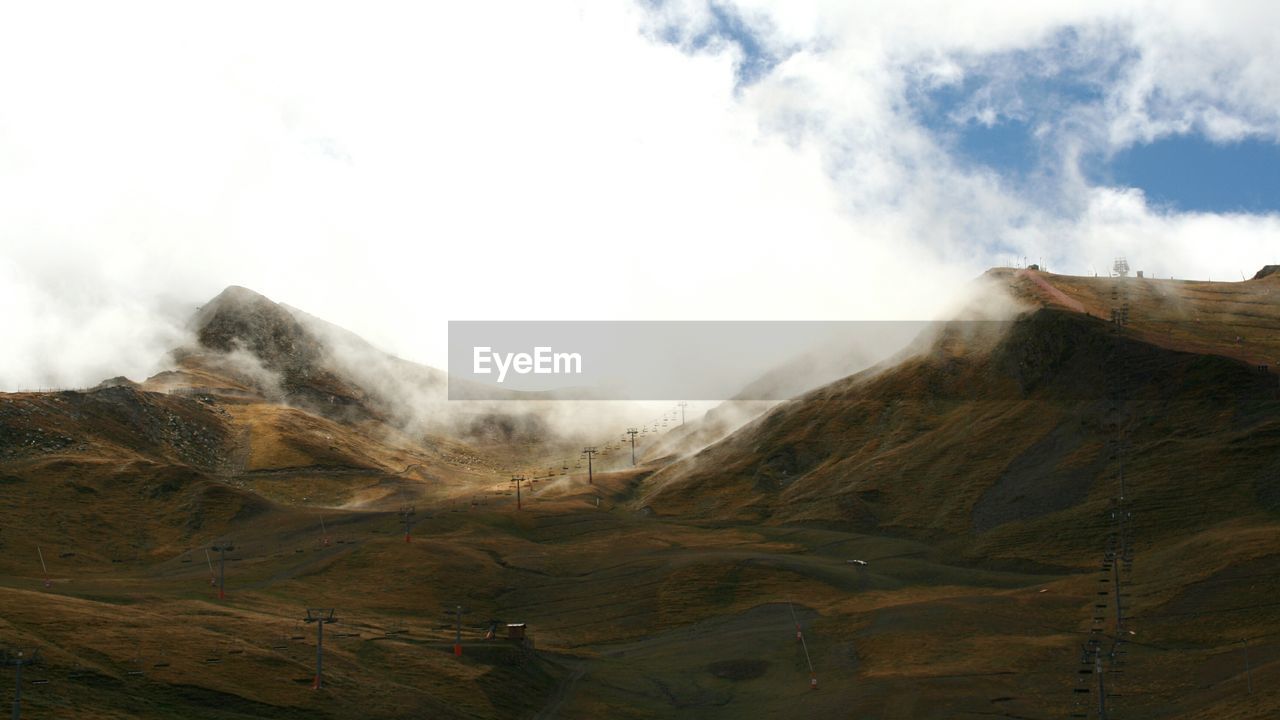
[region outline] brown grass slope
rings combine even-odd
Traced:
[[[926,352],[886,372],[859,374],[792,400],[696,456],[655,474],[642,501],[659,514],[779,522],[808,522],[949,541],[973,556],[1078,565],[1095,559],[1099,524],[1116,492],[1121,460],[1116,449],[1123,442],[1124,472],[1137,517],[1139,537],[1153,544],[1188,530],[1246,516],[1273,516],[1280,508],[1280,410],[1275,375],[1235,358],[1169,349],[1193,344],[1178,338],[1158,346],[1147,337],[1147,327],[1116,332],[1110,323],[1075,312],[1046,306],[1010,323],[949,324]],[[1211,344],[1223,331],[1216,324],[1189,341]]]
[[[1278,328],[1267,277],[1232,288],[1169,285],[1178,301],[1214,321],[1147,336],[1151,310],[1137,289],[1128,293],[1132,322],[1120,333],[1098,317],[1112,300],[1109,281],[1038,276],[1069,301],[1103,303],[1092,315],[1069,310],[1031,276],[1008,274],[1008,286],[1044,308],[1013,322],[948,325],[924,353],[890,369],[848,378],[785,404],[682,464],[559,479],[530,487],[518,512],[507,481],[465,445],[410,437],[375,417],[329,416],[274,401],[215,365],[184,364],[175,394],[123,386],[82,393],[0,395],[0,643],[43,647],[47,661],[24,694],[31,717],[247,718],[251,717],[474,718],[1057,717],[1069,712],[1117,470],[1115,439],[1122,437],[1137,548],[1129,611],[1135,635],[1116,716],[1263,718],[1280,711],[1280,521],[1280,431],[1274,381],[1242,347],[1272,340],[1234,327]],[[343,622],[326,629],[327,691],[309,691],[315,629],[298,627],[303,607],[337,607]],[[531,623],[536,652],[480,639],[489,618]],[[234,537],[225,601],[210,588],[204,548]],[[443,610],[466,604],[465,654],[455,659]],[[404,543],[395,511],[403,501],[419,505],[413,543]],[[1248,636],[1255,694],[1245,695],[1238,640]],[[808,660],[794,638],[801,622],[822,689],[808,689]],[[35,546],[49,559],[50,588],[43,584]],[[1190,352],[1192,341],[1220,352]]]
[[[21,574],[31,573],[37,545],[52,547],[74,545],[78,564],[167,557],[183,548],[205,544],[266,513],[285,513],[289,507],[346,507],[375,509],[445,497],[471,487],[478,477],[488,477],[482,461],[465,446],[445,440],[419,441],[377,422],[344,423],[294,408],[263,401],[204,394],[171,394],[118,386],[80,392],[0,394],[0,547],[0,566]]]
[[[1005,285],[1014,297],[1034,304],[1067,308],[1109,321],[1111,308],[1128,308],[1127,334],[1158,346],[1176,350],[1233,357],[1251,364],[1267,364],[1273,368],[1280,367],[1280,273],[1269,273],[1244,282],[1221,282],[1166,280],[1147,278],[1109,278],[1066,276],[1040,272],[997,269],[988,272],[987,276]]]

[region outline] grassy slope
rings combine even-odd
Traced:
[[[1133,655],[1151,654],[1150,662],[1176,662],[1184,675],[1149,679],[1166,687],[1195,678],[1202,698],[1225,716],[1239,671],[1239,637],[1254,638],[1253,656],[1276,658],[1280,610],[1271,599],[1279,588],[1273,567],[1280,552],[1280,411],[1275,374],[1257,370],[1280,346],[1280,283],[1274,278],[1235,284],[1041,277],[1057,294],[1025,275],[1006,274],[1016,294],[1045,306],[1011,326],[995,345],[952,336],[890,372],[850,378],[791,401],[699,455],[661,470],[646,482],[638,503],[668,517],[730,517],[771,524],[807,523],[830,528],[917,538],[972,562],[1082,569],[1098,563],[1120,468],[1116,442],[1123,437],[1125,473],[1137,547],[1133,611],[1136,625],[1160,649],[1138,646]],[[1107,315],[1114,288],[1115,302],[1129,305],[1130,323],[1120,334],[1097,315]],[[954,335],[974,332],[971,327],[952,327]],[[1081,620],[1089,616],[1087,603],[1076,610]]]
[[[589,489],[581,480],[535,492],[520,513],[493,487],[486,504],[421,518],[412,543],[403,543],[394,513],[325,510],[331,544],[321,544],[317,511],[266,511],[247,522],[231,521],[239,548],[228,568],[229,599],[215,600],[200,551],[104,564],[55,559],[53,589],[43,590],[35,572],[5,575],[0,585],[4,641],[44,645],[50,684],[29,689],[32,716],[285,717],[312,711],[319,717],[534,717],[551,708],[555,717],[877,717],[946,718],[997,710],[1028,718],[1058,715],[1069,703],[1091,574],[987,569],[959,562],[928,542],[828,529],[673,521],[638,515],[627,509],[637,476],[614,472]],[[1241,565],[1274,544],[1267,530],[1241,522],[1141,555],[1135,622],[1140,638],[1126,683],[1126,717],[1201,716],[1235,702],[1241,676],[1222,633],[1273,628],[1275,613],[1258,607],[1215,622],[1168,622],[1157,616],[1224,604],[1212,587],[1231,587],[1230,602],[1258,606],[1280,589],[1266,567]],[[314,653],[312,630],[295,626],[307,606],[337,607],[344,622],[328,627],[326,666],[332,689],[318,695],[306,688]],[[529,622],[538,650],[531,655],[479,639],[481,625],[490,618]],[[1260,640],[1253,646],[1254,682],[1265,689],[1280,679],[1275,645]],[[469,608],[462,661],[452,658],[443,610],[459,603]],[[820,692],[809,691],[807,665],[795,639],[794,606],[820,681]],[[1265,717],[1277,698],[1258,693],[1244,717]],[[97,674],[89,679],[66,677],[77,662]],[[865,569],[845,562],[851,556],[871,561]],[[138,659],[146,676],[126,675]],[[1231,580],[1242,571],[1251,577],[1243,586]]]
[[[1117,424],[1127,429],[1137,538],[1131,627],[1138,633],[1118,708],[1127,717],[1272,717],[1280,706],[1280,629],[1276,473],[1276,405],[1248,365],[1178,352],[1209,336],[1191,329],[1152,336],[1132,308],[1131,332],[1119,337],[1075,314],[1048,312],[1013,330],[1025,334],[987,361],[971,351],[982,338],[952,338],[939,353],[872,379],[838,383],[776,410],[708,451],[691,467],[604,474],[589,488],[580,476],[538,484],[517,513],[497,465],[459,445],[415,443],[373,423],[336,422],[239,392],[188,398],[116,388],[94,394],[0,396],[0,643],[44,646],[48,684],[26,688],[32,717],[686,717],[690,718],[1060,716],[1069,711],[1079,649],[1088,626],[1100,527],[1116,469],[1107,447]],[[327,634],[329,691],[308,691],[314,636],[292,640],[301,610],[333,605],[344,620]],[[538,650],[529,654],[478,639],[489,618],[529,622]],[[202,548],[221,537],[235,537],[226,602],[214,599]],[[463,660],[452,658],[442,610],[460,602],[470,608]],[[1048,278],[1084,305],[1110,300],[1106,281]],[[404,544],[394,510],[404,501],[419,504],[415,542]],[[795,638],[792,608],[804,629],[821,688],[809,691],[807,664]],[[1248,636],[1256,693],[1245,697],[1237,638]],[[1127,389],[1097,378],[1097,364],[1120,358]],[[202,369],[184,383],[237,390]],[[50,562],[51,589],[42,588],[36,544]],[[1034,300],[1044,289],[1010,277],[1010,285]],[[1228,289],[1189,283],[1197,297]],[[1232,311],[1212,321],[1227,324],[1250,313]],[[1223,355],[1241,353],[1234,329]],[[1205,313],[1213,300],[1182,298]],[[1264,299],[1272,286],[1245,284]]]

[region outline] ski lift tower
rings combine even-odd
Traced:
[[[627,430],[626,434],[630,436],[631,450],[631,459],[633,467],[636,463],[635,454],[635,438],[641,431],[633,427]]]
[[[213,545],[212,549],[219,554],[220,560],[218,574],[218,597],[220,600],[225,599],[225,569],[226,553],[230,551],[234,550],[234,544],[229,540]]]
[[[30,649],[5,649],[0,657],[0,664],[15,667],[15,694],[12,706],[12,717],[16,720],[20,720],[21,716],[22,667],[37,664],[40,660],[38,648]]]
[[[596,446],[588,446],[583,448],[582,453],[588,460],[589,479],[588,480],[589,484],[593,484],[593,459],[598,450]]]
[[[316,672],[312,687],[313,690],[320,690],[323,686],[322,680],[323,662],[323,628],[325,624],[333,623],[338,621],[333,608],[307,608],[306,613],[302,620],[307,623],[315,623],[317,628],[317,643]]]
[[[521,474],[512,475],[511,482],[515,484],[517,501],[517,510],[522,510],[522,503],[521,488],[522,484],[529,482],[525,475]]]
[[[411,542],[411,533],[413,525],[413,517],[417,509],[412,505],[406,505],[401,507],[399,513],[404,529],[404,536],[406,544]]]

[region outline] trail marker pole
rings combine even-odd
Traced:
[[[794,610],[794,605],[789,602],[788,604],[791,610],[792,616],[796,626],[796,630],[797,638],[800,642],[809,669],[810,677],[810,686],[812,690],[818,690],[818,683],[812,662],[809,654],[807,650],[807,645]]]
[[[217,581],[216,576],[213,569],[208,549],[206,547],[205,551],[207,563],[210,573],[210,582],[211,586],[217,586]]]
[[[583,454],[588,458],[589,481],[589,485],[593,483],[593,457],[599,450],[594,446],[583,447]]]
[[[461,657],[462,653],[461,636],[461,620],[463,609],[461,605],[457,605],[456,608],[455,641],[453,650],[456,657]]]
[[[308,608],[303,621],[309,623],[316,623],[317,629],[317,642],[316,671],[312,689],[317,690],[322,689],[323,657],[323,628],[325,624],[337,622],[339,620],[334,616],[335,610],[331,608]]]
[[[1248,694],[1252,694],[1251,670],[1248,655],[1248,650],[1247,639],[1241,639],[1240,642],[1242,645],[1242,652],[1247,683]]]
[[[43,578],[43,585],[46,589],[51,588],[51,581],[48,576],[47,567],[44,560],[41,547],[37,546],[38,555],[42,566]]]
[[[326,528],[323,515],[321,515],[320,520],[322,528],[322,542],[324,546],[330,546],[330,539],[327,533],[327,528]]]
[[[234,545],[229,541],[212,546],[213,550],[219,552],[220,558],[218,577],[218,597],[220,600],[225,599],[225,553],[234,549]]]

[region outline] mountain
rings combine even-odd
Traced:
[[[859,676],[894,677],[909,657],[933,667],[928,677],[966,678],[966,698],[990,697],[988,711],[955,699],[936,704],[915,693],[930,693],[923,677],[897,690],[921,698],[908,703],[920,717],[968,713],[1037,718],[1074,705],[1078,717],[1098,706],[1089,642],[1120,651],[1103,659],[1113,712],[1135,717],[1268,717],[1280,706],[1280,697],[1269,691],[1246,693],[1243,676],[1276,678],[1280,533],[1280,274],[1264,272],[1239,283],[1190,282],[1147,278],[1084,278],[1002,269],[986,274],[1022,310],[1005,322],[942,322],[905,356],[786,401],[695,455],[656,468],[638,483],[628,505],[664,522],[829,533],[836,548],[860,546],[847,538],[892,538],[916,544],[915,556],[957,567],[1032,573],[1061,579],[977,600],[962,587],[944,600],[924,599],[906,586],[901,593],[850,592],[850,605],[883,600],[892,607],[848,618],[859,649],[887,658]],[[997,646],[987,670],[1023,676],[1035,689],[977,692],[975,668],[943,658],[980,658]],[[1021,641],[1061,650],[1013,662],[1007,654]],[[873,569],[902,557],[891,550],[870,557]],[[1077,683],[1056,682],[1062,667],[1075,666]],[[865,706],[873,715],[896,704],[887,699]],[[1124,609],[1123,631],[1118,629],[1116,595]]]
[[[1097,545],[1093,529],[1114,493],[1122,461],[1134,501],[1150,506],[1142,515],[1144,532],[1152,542],[1229,519],[1280,512],[1280,405],[1274,359],[1280,355],[1280,276],[1227,285],[1133,278],[1093,279],[1000,271],[990,274],[1031,309],[1010,322],[946,322],[923,351],[893,365],[860,373],[788,401],[702,452],[658,471],[646,482],[642,504],[656,513],[783,523],[804,522],[932,539],[949,538],[966,552],[985,557],[1072,564],[1088,563]],[[1129,314],[1122,327],[1109,321],[1111,303]]]
[[[419,415],[443,401],[445,373],[384,354],[351,333],[234,285],[203,306],[190,322],[192,343],[173,352],[174,368],[139,383],[116,377],[86,391],[0,395],[0,463],[10,479],[25,483],[48,477],[77,477],[71,498],[95,497],[104,504],[126,503],[132,482],[159,489],[157,499],[171,498],[176,487],[193,497],[212,492],[246,505],[310,503],[376,505],[420,497],[442,497],[472,482],[494,461],[454,438],[441,427],[418,422]],[[152,524],[129,531],[148,552],[163,552],[180,536],[157,532]],[[129,523],[126,512],[111,521]],[[111,478],[130,478],[124,485]]]
[[[440,375],[381,353],[346,332],[243,289],[230,289],[200,310],[171,370],[139,383],[115,377],[88,391],[0,394],[0,625],[8,644],[42,649],[23,694],[31,716],[185,718],[493,718],[1052,717],[1091,706],[1095,676],[1080,661],[1087,642],[1128,641],[1105,659],[1113,717],[1267,718],[1280,709],[1280,612],[1280,409],[1274,370],[1280,334],[1280,274],[1239,283],[1190,283],[1144,278],[1084,278],[997,269],[987,274],[979,301],[924,333],[898,356],[779,404],[726,403],[703,419],[647,440],[635,469],[626,451],[596,457],[593,478],[568,469],[566,444],[533,439],[560,416],[525,421],[508,407],[480,407],[453,425],[418,422]],[[317,633],[301,617],[316,607],[333,608],[339,623],[324,628],[324,691],[312,691]],[[524,641],[485,637],[508,622],[526,624]],[[580,419],[592,433],[617,439],[613,420]],[[210,582],[219,575],[217,546],[227,550],[225,599]],[[1112,586],[1125,603],[1123,634],[1112,616]],[[515,487],[513,470],[545,468]]]
[[[268,400],[287,403],[337,420],[391,422],[402,426],[415,420],[414,403],[444,400],[447,378],[444,372],[402,360],[378,350],[354,334],[244,288],[232,285],[199,309],[189,325],[195,344],[175,350],[176,369],[147,381],[150,388],[239,397],[251,393]]]

